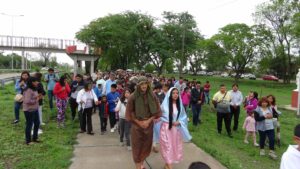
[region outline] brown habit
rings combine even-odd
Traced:
[[[133,158],[135,163],[140,163],[142,162],[150,155],[152,147],[153,135],[153,120],[150,124],[148,128],[144,129],[134,122],[134,118],[135,119],[139,120],[136,118],[135,105],[135,99],[136,99],[134,94],[132,94],[129,99],[127,104],[126,111],[126,118],[127,120],[132,122],[131,133],[132,148]],[[143,97],[145,105],[145,108],[146,112],[142,114],[148,115],[146,119],[152,117],[150,116],[155,116],[155,118],[159,118],[160,117],[162,113],[160,109],[159,101],[158,100],[154,94],[151,95],[153,95],[152,99],[154,99],[156,104],[157,113],[151,115],[149,108],[149,103],[148,105],[147,96]]]

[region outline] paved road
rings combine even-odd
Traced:
[[[93,117],[93,126],[95,133],[94,137],[86,134],[78,134],[77,139],[78,143],[79,144],[75,145],[74,155],[70,169],[134,169],[134,163],[133,163],[131,151],[129,151],[124,147],[119,146],[118,137],[118,133],[109,133],[105,135],[99,135],[99,129],[100,125],[99,122],[99,118],[96,113]],[[207,163],[213,169],[226,169],[220,163],[192,143],[184,143],[184,160],[178,164],[174,165],[174,169],[187,169],[191,162],[196,161],[202,161]],[[161,155],[158,153],[151,153],[150,157],[146,158],[149,165],[145,164],[146,169],[162,169],[164,165]]]
[[[10,73],[8,74],[0,74],[0,79],[12,77],[19,76],[22,74],[20,73]]]

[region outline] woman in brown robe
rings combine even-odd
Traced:
[[[150,154],[152,148],[153,134],[153,120],[160,117],[162,113],[160,108],[159,101],[153,93],[151,89],[147,78],[143,76],[138,78],[138,83],[136,89],[129,99],[127,104],[126,111],[126,119],[132,122],[131,132],[132,148],[133,158],[137,169],[142,169],[146,168],[143,165],[144,161]]]

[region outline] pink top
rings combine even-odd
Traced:
[[[255,131],[256,126],[255,128],[256,124],[256,122],[254,118],[255,117],[248,116],[245,120],[243,126],[244,130],[245,128],[247,132],[255,132],[256,130]]]
[[[188,92],[182,92],[181,95],[182,102],[184,106],[185,106],[189,105],[191,96],[192,95]]]
[[[258,103],[258,100],[255,98],[249,100],[247,97],[246,105],[245,106],[247,113],[254,111],[257,107]]]

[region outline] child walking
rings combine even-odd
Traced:
[[[246,134],[245,136],[244,143],[249,144],[248,140],[248,136],[251,135],[252,135],[253,141],[254,146],[259,146],[257,142],[256,141],[256,132],[255,128],[256,122],[254,116],[254,112],[249,112],[249,116],[247,116],[245,120],[243,125],[243,129],[246,130]]]
[[[115,112],[118,113],[119,113],[119,120],[120,138],[120,145],[123,146],[124,146],[124,142],[123,141],[124,137],[126,138],[126,142],[127,150],[130,151],[131,151],[130,136],[131,123],[130,122],[126,120],[125,116],[127,101],[130,96],[131,92],[130,89],[125,89],[125,91],[123,92],[121,97],[117,104],[116,109],[115,107]]]
[[[107,120],[109,113],[109,104],[108,104],[106,95],[103,95],[101,98],[101,102],[99,106],[99,111],[100,125],[101,135],[103,135],[107,130]]]

